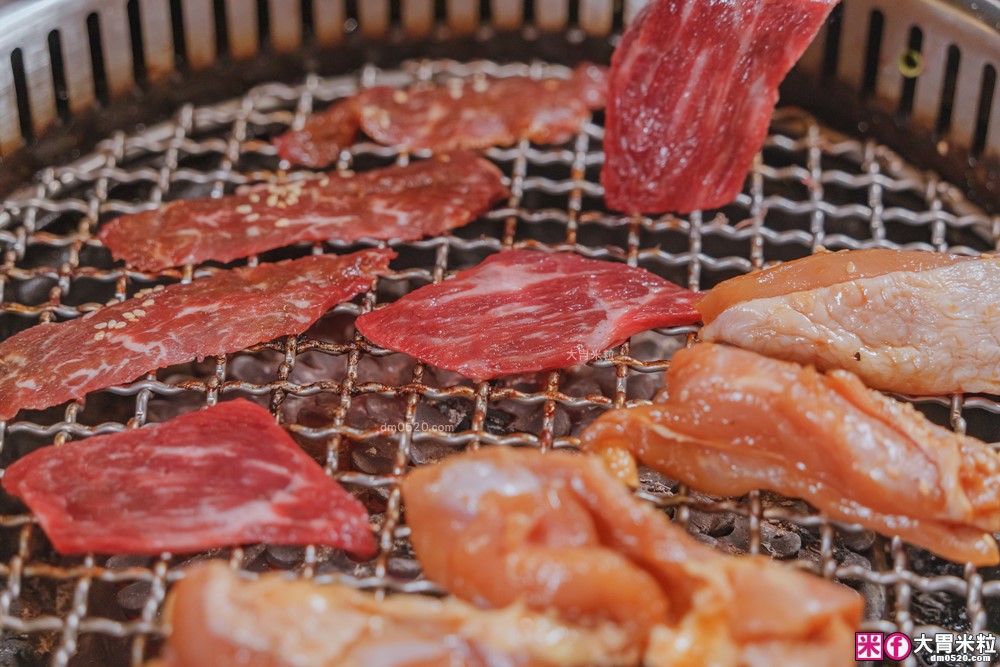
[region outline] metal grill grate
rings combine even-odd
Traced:
[[[1000,248],[1000,219],[989,218],[966,202],[959,190],[904,163],[884,146],[836,135],[799,110],[778,111],[766,146],[739,201],[723,210],[680,217],[622,217],[602,210],[597,177],[602,159],[599,115],[572,143],[557,148],[520,145],[487,153],[510,176],[511,199],[479,221],[446,237],[398,245],[397,269],[353,303],[339,306],[312,331],[221,358],[162,371],[59,410],[27,413],[0,428],[0,462],[5,465],[39,445],[134,427],[226,398],[244,396],[268,405],[309,451],[323,458],[331,474],[366,501],[378,525],[380,552],[372,562],[355,563],[327,549],[250,546],[212,554],[247,569],[283,568],[320,581],[335,579],[382,591],[436,592],[434,585],[419,579],[400,514],[399,479],[407,469],[463,447],[518,445],[551,448],[574,447],[580,425],[608,408],[648,402],[673,351],[690,340],[695,328],[660,330],[639,336],[583,369],[477,384],[369,346],[350,327],[354,316],[506,247],[527,246],[629,262],[697,289],[775,261],[803,256],[818,248],[903,247],[976,254]],[[150,274],[122,270],[91,237],[100,221],[176,198],[223,194],[248,181],[302,177],[282,170],[266,136],[302,121],[308,112],[363,86],[454,76],[563,75],[569,71],[557,65],[418,61],[392,72],[366,67],[355,76],[258,86],[241,99],[210,107],[184,107],[171,122],[137,134],[112,136],[79,163],[41,171],[35,183],[3,203],[0,226],[3,261],[0,271],[0,336],[41,322],[73,317],[158,282],[189,280],[219,269],[214,265]],[[718,501],[646,472],[640,497],[670,510],[675,518],[723,549],[770,553],[863,590],[869,603],[867,628],[880,631],[1000,631],[1000,572],[950,564],[908,547],[833,525],[801,504],[758,493],[737,501]],[[0,664],[16,664],[14,656],[44,664],[138,664],[155,653],[162,631],[159,615],[166,590],[188,558],[57,557],[30,516],[5,499],[0,502]],[[998,440],[999,403],[985,396],[917,400],[933,417],[991,441]],[[343,152],[338,169],[363,169],[410,159],[388,148],[360,142]],[[379,245],[375,243],[303,245],[269,254],[264,259]]]

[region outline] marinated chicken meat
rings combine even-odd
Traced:
[[[175,200],[155,209],[117,218],[101,228],[98,236],[116,258],[141,269],[152,270],[213,260],[225,262],[304,241],[352,241],[362,238],[412,240],[445,233],[470,222],[508,194],[499,168],[469,152],[455,152],[401,166],[393,166],[351,175],[332,173],[318,178],[243,187],[236,194],[214,199]]]
[[[29,505],[56,550],[63,554],[101,553],[134,554],[185,553],[245,543],[316,544],[341,548],[368,557],[377,550],[365,507],[330,478],[320,465],[302,451],[266,410],[241,398],[153,425],[37,450],[8,466],[2,480],[3,488]]]
[[[838,0],[653,0],[632,20],[612,58],[604,138],[605,161],[601,177],[609,207],[626,212],[686,212],[725,205],[738,196],[755,155],[763,145],[778,96],[778,85],[809,46]]]
[[[692,304],[699,296],[644,270],[619,263],[591,260],[573,254],[514,249],[500,253],[442,283],[422,287],[390,305],[358,317],[357,330],[379,346],[404,353],[435,366],[457,372],[478,381],[505,375],[554,369],[583,364],[632,335],[653,328],[687,325],[699,321]]]
[[[814,365],[823,370],[840,368],[853,372],[872,388],[909,394],[934,395],[961,392],[1000,393],[1000,309],[994,295],[1000,291],[1000,257],[973,258],[921,252],[874,249],[819,254],[727,281],[714,288],[697,306],[706,322],[700,337],[707,342],[726,342],[776,358]]]
[[[378,87],[362,90],[355,97],[336,103],[326,111],[310,117],[301,130],[291,130],[273,140],[281,157],[295,163],[313,167],[325,166],[337,158],[341,149],[349,145],[358,127],[377,142],[410,151],[423,150],[441,151],[511,145],[523,139],[542,144],[562,144],[576,135],[593,110],[604,107],[607,84],[607,69],[591,64],[581,64],[566,78],[533,79],[521,76],[486,78],[454,79],[446,84],[430,83],[418,84],[405,90],[388,87]]]
[[[866,388],[857,377],[844,371],[818,372],[814,368],[763,357],[755,353],[719,345],[701,344],[675,354],[667,374],[667,396],[651,405],[607,412],[586,430],[581,443],[585,450],[603,455],[610,469],[627,482],[636,483],[634,456],[647,465],[698,490],[722,496],[738,496],[759,488],[806,500],[833,518],[897,536],[951,560],[994,566],[1000,558],[992,533],[1000,531],[1000,458],[987,444],[933,425],[913,407]]]
[[[224,271],[187,284],[178,284],[147,290],[121,303],[114,304],[69,321],[36,325],[0,343],[0,420],[10,419],[21,409],[44,408],[84,396],[89,392],[133,380],[143,373],[179,363],[232,352],[285,335],[301,333],[332,307],[369,288],[376,275],[385,270],[395,253],[389,250],[368,250],[344,256],[323,255]]]
[[[609,624],[588,628],[567,625],[553,613],[531,612],[518,605],[499,610],[481,610],[454,599],[439,600],[415,595],[395,595],[384,599],[338,584],[323,585],[290,579],[280,574],[266,574],[253,581],[243,579],[220,562],[193,566],[168,597],[167,614],[172,629],[162,661],[156,667],[551,667],[622,667],[638,665],[638,652],[621,629]]]
[[[852,590],[757,557],[729,557],[699,543],[652,507],[636,499],[601,468],[598,461],[565,453],[493,447],[445,459],[443,463],[413,470],[403,482],[404,504],[413,546],[427,576],[457,596],[481,607],[500,608],[519,603],[537,611],[558,610],[569,623],[580,624],[611,622],[628,630],[632,641],[643,648],[646,667],[684,665],[689,667],[842,666],[852,664],[850,649],[863,604]]]

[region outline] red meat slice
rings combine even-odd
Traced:
[[[343,148],[349,147],[354,141],[360,128],[360,121],[355,100],[349,98],[336,102],[322,112],[312,114],[301,129],[286,132],[271,140],[280,157],[293,163],[315,168],[322,168],[337,161]]]
[[[227,261],[302,241],[338,240],[352,241],[363,237],[412,240],[445,232],[468,223],[508,194],[499,168],[469,152],[456,152],[402,166],[394,166],[350,176],[333,173],[320,178],[277,185],[259,185],[240,189],[235,195],[214,199],[179,200],[153,210],[117,218],[100,229],[99,238],[111,251],[115,258],[149,271],[208,260]]]
[[[756,153],[762,146],[778,95],[778,86],[809,44],[838,0],[655,0],[636,17],[613,55],[606,116],[605,159],[602,175],[606,201],[612,208],[629,212],[685,212],[724,205],[737,197]]]
[[[304,453],[264,409],[241,398],[155,425],[37,450],[8,467],[3,478],[3,489],[23,499],[34,513],[56,550],[63,554],[98,553],[138,554],[181,553],[249,543],[326,545],[369,556],[376,550],[365,507],[325,474],[321,466]]]
[[[88,392],[132,380],[143,373],[178,363],[231,352],[284,335],[302,333],[330,308],[365,290],[396,254],[389,250],[368,250],[345,256],[315,256],[223,272],[185,285],[179,284],[158,288],[67,322],[40,324],[19,333],[0,344],[0,420],[10,419],[21,409],[43,408],[84,396]]]
[[[593,110],[604,107],[607,85],[607,69],[591,64],[577,66],[569,79],[550,78],[541,80],[522,77],[467,80],[455,80],[450,84],[420,84],[408,90],[380,87],[363,90],[357,96],[310,119],[302,130],[288,132],[273,140],[280,156],[294,163],[315,167],[329,164],[351,140],[358,125],[377,142],[410,150],[434,150],[474,149],[511,145],[524,138],[540,144],[555,144],[570,141]]]
[[[603,107],[607,88],[606,69],[595,65],[585,64],[576,68],[570,78],[537,80],[524,77],[514,77],[472,81],[456,80],[460,85],[433,85],[408,91],[384,87],[368,89],[358,94],[358,102],[362,129],[379,143],[415,150],[421,149],[442,150],[510,145],[524,138],[543,144],[564,143],[575,135],[592,110]]]
[[[500,253],[440,284],[423,287],[384,308],[361,316],[357,321],[357,329],[373,343],[480,381],[504,375],[561,368],[584,363],[634,334],[653,328],[693,324],[701,318],[692,305],[700,296],[643,270],[621,264],[587,259],[571,254],[552,254],[540,251],[517,250]]]

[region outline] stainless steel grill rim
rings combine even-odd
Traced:
[[[261,53],[294,54],[304,46],[359,48],[372,41],[393,43],[403,39],[439,39],[472,34],[487,39],[497,31],[520,30],[532,36],[550,30],[574,36],[608,36],[621,29],[647,0],[284,0],[4,0],[0,6],[0,110],[0,156],[6,157],[56,123],[180,73],[205,69],[224,61],[242,61]],[[1000,104],[994,104],[997,69],[1000,65],[1000,8],[991,0],[845,0],[797,68],[815,82],[840,81],[870,105],[893,113],[909,129],[933,130],[942,153],[967,152],[974,157],[1000,158]]]

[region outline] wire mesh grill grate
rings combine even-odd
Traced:
[[[250,546],[213,553],[251,571],[280,568],[322,581],[334,579],[381,591],[438,592],[422,578],[407,544],[397,483],[406,470],[465,447],[504,445],[574,448],[580,427],[605,409],[648,402],[673,351],[689,342],[696,329],[657,330],[635,338],[583,368],[477,384],[372,347],[353,332],[356,315],[508,247],[527,246],[627,262],[697,289],[775,261],[801,257],[819,248],[902,247],[975,254],[1000,248],[1000,222],[971,207],[958,189],[908,165],[883,146],[833,134],[804,112],[787,108],[776,112],[770,137],[739,200],[725,209],[682,217],[623,217],[603,210],[597,177],[602,160],[600,115],[565,147],[516,146],[487,152],[510,178],[511,199],[473,224],[444,237],[391,245],[401,251],[394,270],[352,303],[340,305],[311,331],[220,358],[160,371],[57,410],[27,413],[0,428],[0,461],[4,466],[39,445],[135,427],[230,397],[244,396],[269,407],[338,480],[365,500],[379,529],[379,554],[371,562],[356,563],[329,549]],[[418,61],[391,72],[366,66],[354,76],[258,86],[241,99],[210,107],[184,106],[170,122],[133,135],[116,134],[75,164],[41,171],[34,183],[4,202],[0,217],[0,335],[5,336],[37,323],[74,317],[159,282],[187,281],[222,268],[213,264],[151,274],[120,269],[92,236],[100,222],[177,198],[221,195],[248,181],[301,178],[304,172],[284,172],[266,137],[303,120],[310,111],[363,86],[456,76],[564,75],[569,71],[556,65]],[[726,550],[769,553],[861,589],[868,601],[868,629],[887,632],[1000,631],[1000,572],[946,563],[899,543],[834,525],[801,504],[758,492],[739,500],[709,499],[647,472],[639,497],[663,507],[703,538]],[[57,557],[32,519],[7,498],[0,507],[0,659],[67,665],[77,656],[97,656],[107,664],[138,664],[155,653],[163,630],[159,614],[167,589],[189,558]],[[998,440],[999,403],[984,396],[915,399],[934,419],[991,441]],[[361,170],[411,159],[389,148],[360,142],[344,151],[336,168]],[[264,260],[380,244],[305,244],[267,254]]]

